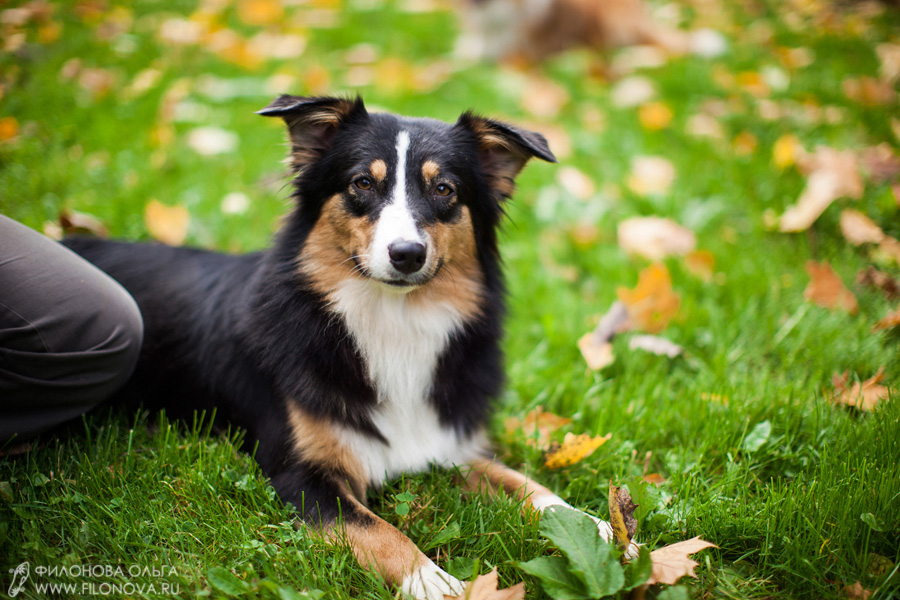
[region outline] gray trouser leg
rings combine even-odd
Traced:
[[[33,230],[0,215],[0,444],[13,437],[24,440],[80,415],[105,400],[128,379],[138,358],[143,332],[141,315],[133,298],[115,281],[76,254]]]

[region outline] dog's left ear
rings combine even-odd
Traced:
[[[536,157],[548,162],[558,162],[549,148],[547,141],[540,133],[524,130],[505,123],[484,118],[467,112],[460,117],[455,126],[469,130],[475,135],[479,145],[479,157],[490,184],[502,197],[509,198],[514,190],[514,180],[529,159]]]
[[[367,118],[368,114],[360,97],[353,100],[331,97],[303,97],[287,95],[281,95],[266,107],[256,113],[265,116],[275,116],[283,118],[288,127],[292,150],[292,162],[295,170],[299,170],[304,166],[320,158],[330,147],[334,136],[341,127],[349,121]]]

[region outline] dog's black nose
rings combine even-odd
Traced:
[[[426,246],[419,242],[399,240],[392,243],[388,246],[388,250],[390,261],[393,267],[402,273],[409,275],[421,269],[425,262],[426,258]]]

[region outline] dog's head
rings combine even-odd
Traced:
[[[327,295],[348,278],[364,279],[391,292],[403,294],[455,285],[477,290],[483,283],[485,262],[496,255],[495,228],[502,213],[502,201],[513,193],[515,177],[531,157],[556,162],[543,136],[465,112],[454,125],[430,119],[407,118],[384,113],[368,113],[360,99],[308,98],[283,95],[258,113],[283,118],[288,125],[299,217],[308,226],[299,256],[300,267],[318,291]]]

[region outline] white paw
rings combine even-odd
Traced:
[[[455,596],[463,595],[465,588],[465,584],[441,569],[434,562],[430,561],[403,579],[401,590],[419,600],[444,600],[444,595]]]
[[[613,530],[610,523],[597,518],[591,515],[588,515],[594,520],[597,525],[600,535],[608,542],[612,542],[614,538]],[[633,559],[637,557],[639,553],[640,544],[632,541],[629,546],[625,551],[625,557],[629,559]]]

